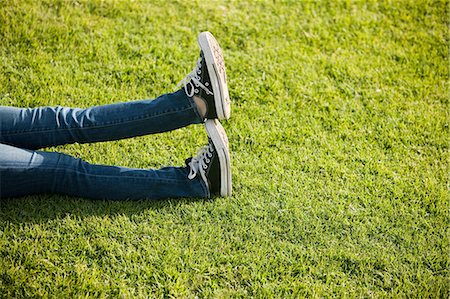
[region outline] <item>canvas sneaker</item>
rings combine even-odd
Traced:
[[[208,187],[210,197],[217,195],[226,197],[227,196],[231,196],[232,191],[231,172],[230,156],[228,144],[228,139],[224,129],[217,119],[206,120],[205,125],[208,136],[209,143],[197,156],[187,161],[190,168],[189,179],[193,179],[198,176],[203,180]]]
[[[192,72],[188,74],[186,78],[179,83],[184,86],[186,94],[191,97],[195,96],[199,96],[205,101],[207,108],[205,119],[228,119],[230,116],[230,102],[228,89],[226,79],[226,74],[224,60],[222,51],[217,41],[210,32],[201,32],[198,37],[198,43],[201,49],[199,58],[195,67]]]

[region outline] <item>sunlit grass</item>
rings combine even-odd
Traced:
[[[0,1],[0,104],[28,107],[58,105],[83,107],[153,97],[174,90],[177,84],[191,70],[198,56],[197,33],[208,29],[217,37],[224,51],[233,107],[232,118],[223,124],[229,136],[232,155],[234,192],[231,198],[125,202],[96,201],[47,195],[0,201],[0,297],[173,297],[269,297],[449,297],[448,231],[449,131],[448,1],[262,1],[258,2],[178,1]],[[95,163],[147,168],[181,164],[207,142],[203,126],[193,126],[172,132],[107,143],[72,145],[47,149],[61,151]]]

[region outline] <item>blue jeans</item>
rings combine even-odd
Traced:
[[[177,92],[163,95],[154,100],[134,101],[94,107],[85,109],[54,107],[44,107],[31,109],[0,106],[0,198],[16,197],[44,193],[51,193],[96,199],[122,200],[127,199],[154,199],[184,197],[206,197],[208,193],[207,185],[199,178],[188,180],[188,167],[166,167],[158,170],[146,169],[134,169],[117,166],[95,165],[62,153],[38,151],[38,148],[74,143],[87,143],[114,140],[169,131],[192,124],[203,122],[192,98],[188,97],[182,89]]]

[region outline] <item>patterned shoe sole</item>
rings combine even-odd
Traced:
[[[206,121],[205,125],[208,135],[212,141],[217,152],[220,164],[221,174],[221,185],[220,195],[225,197],[227,196],[231,196],[232,192],[231,162],[228,144],[228,138],[224,129],[220,123],[217,119],[212,119]]]
[[[217,41],[210,32],[202,32],[198,38],[198,42],[203,52],[206,62],[213,89],[217,114],[219,119],[229,119],[231,110],[230,107],[231,102],[229,96],[226,78],[226,71],[222,51]]]

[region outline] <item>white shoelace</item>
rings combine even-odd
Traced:
[[[213,155],[214,150],[212,145],[210,144],[209,144],[200,151],[197,156],[193,157],[191,161],[187,164],[190,168],[190,172],[188,176],[189,179],[194,179],[199,172],[205,182],[207,181],[205,173],[207,169]]]
[[[209,83],[207,82],[206,81],[204,85],[201,81],[201,76],[200,78],[201,70],[201,65],[202,57],[200,57],[197,62],[195,68],[177,85],[180,86],[184,86],[184,89],[186,93],[189,97],[192,97],[199,92],[198,87],[202,88],[206,93],[211,95],[214,93],[208,89]],[[190,87],[190,91],[188,91],[188,84]]]

